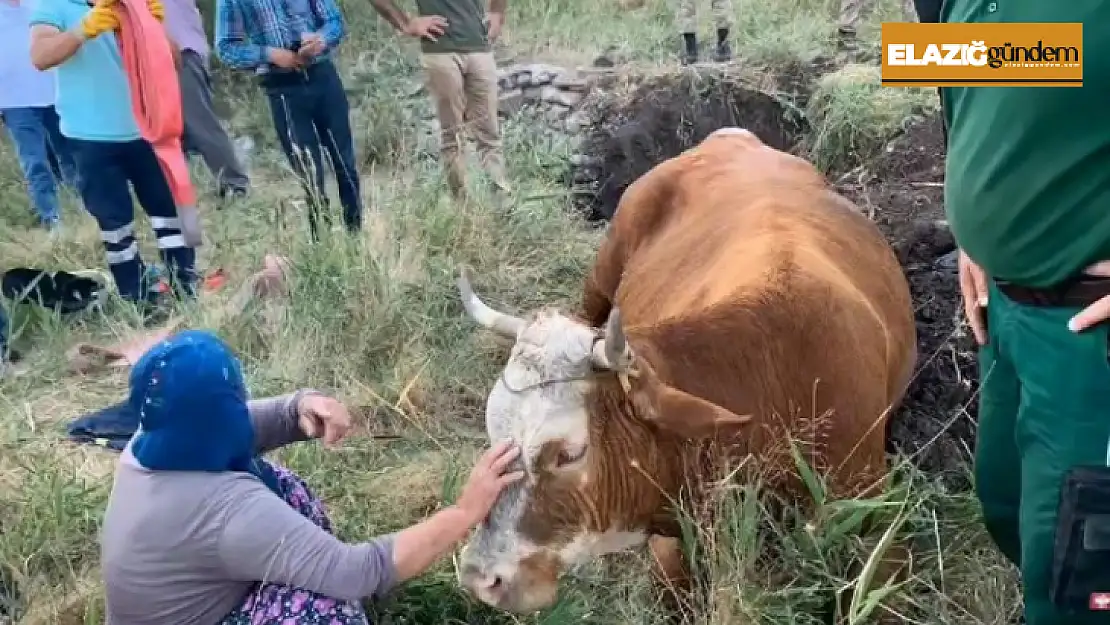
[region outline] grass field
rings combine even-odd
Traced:
[[[234,285],[260,266],[264,253],[285,253],[296,267],[288,305],[259,310],[239,318],[217,319],[213,311],[228,293],[209,294],[188,316],[190,325],[215,328],[242,356],[254,396],[281,393],[303,386],[327,389],[361,409],[361,432],[333,451],[308,442],[278,453],[328,502],[342,538],[354,541],[403,527],[448,501],[485,438],[480,419],[485,395],[505,356],[505,346],[472,327],[456,301],[453,280],[460,262],[473,266],[475,287],[493,304],[518,312],[549,303],[573,304],[601,233],[569,211],[558,175],[571,147],[522,118],[505,123],[507,161],[520,199],[508,212],[479,201],[464,207],[448,201],[435,157],[435,141],[419,131],[429,105],[422,97],[406,99],[420,81],[415,43],[394,37],[363,0],[345,1],[351,34],[339,57],[351,93],[353,122],[370,213],[364,234],[354,241],[337,232],[320,245],[308,245],[304,218],[291,203],[301,195],[276,147],[263,98],[245,78],[219,73],[220,88],[237,134],[253,136],[256,146],[251,162],[255,191],[249,200],[219,208],[205,198],[206,245],[199,251],[203,268],[224,267]],[[946,492],[933,481],[906,468],[900,487],[876,501],[825,503],[815,518],[770,518],[744,490],[722,492],[717,523],[707,527],[691,517],[689,544],[706,585],[691,622],[716,625],[820,623],[837,589],[855,590],[850,623],[872,623],[883,611],[897,622],[939,625],[1008,624],[1021,607],[1013,575],[988,545],[969,494]],[[139,331],[133,318],[97,315],[60,319],[23,305],[11,310],[14,343],[28,354],[24,366],[0,382],[0,623],[102,623],[103,606],[97,566],[97,534],[117,455],[64,442],[65,425],[73,418],[123,398],[126,377],[108,372],[79,377],[67,373],[65,353],[77,341],[113,341]],[[512,0],[500,57],[575,65],[614,45],[636,67],[674,65],[671,3],[649,0],[644,8],[624,13],[615,0]],[[656,623],[662,618],[637,553],[575,575],[555,609],[519,620],[482,607],[457,590],[450,561],[409,584],[379,608],[384,623]],[[879,89],[875,72],[857,68],[821,82],[814,106],[811,157],[824,166],[843,165],[890,134],[913,108],[928,104],[929,94]],[[64,236],[54,241],[33,224],[10,143],[0,145],[0,269],[22,266],[68,269],[102,267],[104,260],[95,225],[72,197],[67,199]],[[737,54],[748,66],[779,67],[833,53],[833,3],[821,0],[735,0]],[[911,580],[894,588],[869,577],[894,535],[912,539],[915,549]],[[860,36],[865,45],[877,45],[879,21],[898,18],[897,2],[881,1]],[[139,219],[146,259],[155,258],[145,218]],[[868,513],[880,521],[867,535],[854,535]],[[197,163],[197,182],[207,188],[207,172]],[[375,441],[372,432],[398,435]]]

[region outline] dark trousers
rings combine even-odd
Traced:
[[[245,191],[249,186],[249,178],[235,151],[231,140],[215,112],[212,97],[212,88],[206,60],[194,51],[186,50],[182,52],[182,63],[178,73],[182,100],[182,110],[184,121],[183,144],[200,155],[216,179],[220,192]]]
[[[149,285],[145,284],[146,268],[140,255],[134,232],[134,209],[131,190],[149,217],[157,239],[157,244],[174,286],[192,295],[195,288],[195,250],[184,243],[175,203],[169,186],[151,145],[143,139],[121,142],[70,140],[72,149],[80,175],[80,193],[86,209],[98,223],[110,270],[122,297],[133,302],[148,301],[154,296]]]
[[[317,231],[317,216],[322,212],[326,221],[330,222],[322,153],[327,152],[335,171],[345,226],[352,231],[361,229],[362,209],[360,185],[349,118],[349,104],[340,77],[330,60],[321,60],[303,71],[271,75],[264,78],[262,83],[267,95],[278,139],[294,171],[300,179],[308,197],[310,227],[315,238]]]
[[[1028,306],[1010,299],[992,283],[987,311],[989,342],[979,349],[980,369],[979,424],[974,477],[986,528],[1004,555],[1021,570],[1025,604],[1025,622],[1029,625],[1110,625],[1110,612],[1071,613],[1052,604],[1050,590],[1060,494],[1066,472],[1075,466],[1104,466],[1110,437],[1110,368],[1107,355],[1109,327],[1106,323],[1081,333],[1071,333],[1066,324],[1080,309]],[[1083,582],[1110,589],[1110,568]]]

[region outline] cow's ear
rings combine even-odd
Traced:
[[[644,418],[663,430],[683,438],[702,439],[714,437],[725,432],[732,432],[751,421],[751,415],[739,415],[710,401],[695,396],[662,382],[648,363],[639,358],[637,364],[638,374],[636,382],[633,386],[633,393]]]

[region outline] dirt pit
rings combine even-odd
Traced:
[[[919,353],[918,370],[903,407],[890,422],[889,445],[910,456],[919,468],[942,475],[949,487],[968,487],[965,467],[973,449],[978,410],[974,400],[978,385],[975,345],[962,319],[962,306],[952,253],[956,246],[944,220],[943,196],[944,148],[942,124],[938,115],[911,125],[905,133],[889,142],[882,154],[864,168],[863,181],[837,184],[840,192],[874,215],[874,220],[894,247],[910,284],[914,301]]]
[[[880,154],[867,156],[852,172],[832,179],[838,190],[872,216],[899,256],[913,293],[919,345],[918,372],[902,407],[889,423],[888,446],[905,454],[922,470],[941,476],[951,488],[967,488],[965,466],[974,443],[976,411],[973,399],[977,385],[974,347],[962,324],[958,285],[951,253],[956,247],[944,221],[943,196],[944,140],[939,116],[910,124],[902,134],[891,139]],[[610,219],[625,188],[655,165],[696,144],[714,130],[728,126],[746,127],[775,148],[796,152],[809,130],[802,114],[807,88],[820,72],[796,71],[758,85],[721,74],[686,73],[647,80],[624,95],[591,103],[597,125],[580,150],[594,171],[577,177],[576,184],[582,207],[595,219]],[[593,180],[593,186],[583,191],[582,180]]]
[[[796,145],[804,130],[804,122],[787,98],[776,96],[772,90],[760,89],[741,78],[717,72],[691,71],[646,79],[636,87],[618,96],[595,98],[586,104],[594,121],[591,131],[583,141],[580,152],[590,158],[590,163],[572,174],[581,207],[594,219],[611,219],[625,188],[657,164],[700,142],[712,132],[722,127],[741,126],[750,130],[766,143],[778,149],[789,150]]]

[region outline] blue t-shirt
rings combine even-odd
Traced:
[[[99,141],[130,141],[142,137],[133,113],[129,85],[116,38],[113,33],[106,33],[84,43],[74,55],[55,68],[56,96],[55,107],[60,119],[60,130],[64,136],[80,140]],[[91,8],[84,0],[37,0],[30,19],[31,25],[40,24],[53,26],[64,31],[75,27]]]

